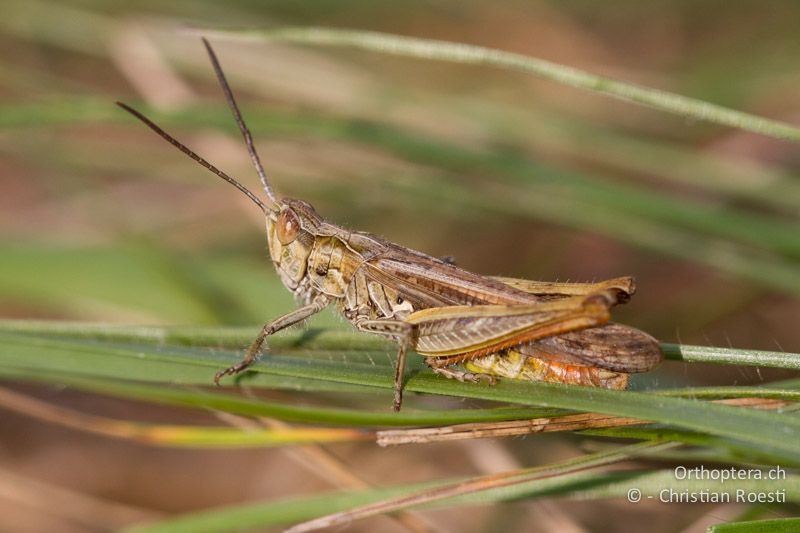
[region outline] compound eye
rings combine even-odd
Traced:
[[[280,213],[276,226],[276,231],[277,237],[281,244],[286,245],[294,241],[298,236],[300,229],[300,221],[296,214],[290,209],[286,209]]]

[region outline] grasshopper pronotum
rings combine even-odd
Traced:
[[[596,283],[554,283],[478,275],[455,266],[451,261],[438,259],[365,232],[350,231],[325,221],[309,204],[299,199],[277,199],[264,171],[249,132],[210,43],[202,39],[267,196],[263,200],[175,139],[139,112],[122,103],[118,104],[184,153],[243,192],[265,213],[269,253],[283,283],[304,305],[265,324],[241,362],[217,373],[213,381],[244,371],[255,362],[268,336],[314,315],[332,304],[359,330],[384,336],[399,343],[394,382],[394,409],[399,411],[402,401],[403,377],[407,352],[410,348],[425,357],[425,363],[437,374],[463,381],[494,380],[498,377],[557,382],[622,389],[627,385],[628,373],[651,371],[663,358],[657,341],[648,334],[627,326],[609,323],[611,307],[626,302],[635,291],[633,278],[623,277]],[[462,364],[467,370],[452,369],[454,364]]]

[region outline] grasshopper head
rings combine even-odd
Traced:
[[[268,213],[266,219],[268,245],[271,257],[284,285],[291,290],[296,288],[306,274],[308,259],[311,254],[316,232],[323,221],[311,205],[301,200],[283,199],[276,208]]]

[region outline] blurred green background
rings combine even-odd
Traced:
[[[788,1],[621,1],[602,5],[584,2],[227,2],[4,1],[0,21],[0,315],[5,318],[57,319],[135,324],[256,325],[293,307],[269,262],[260,214],[244,197],[169,146],[112,104],[119,99],[136,105],[196,151],[255,190],[259,185],[194,28],[262,28],[308,24],[382,31],[482,45],[525,54],[796,124],[800,123],[800,4]],[[588,281],[623,275],[635,275],[640,291],[617,317],[666,341],[800,352],[800,151],[796,144],[688,120],[508,71],[392,57],[370,52],[217,39],[213,41],[278,194],[308,200],[328,219],[439,256],[453,255],[460,266],[480,273],[550,280]],[[2,468],[35,474],[78,454],[48,445],[55,434],[90,447],[110,464],[137,447],[107,442],[8,418]],[[88,491],[166,513],[260,495],[269,489],[245,490],[222,458],[209,454],[204,463],[219,470],[214,491],[164,501],[148,492],[146,481],[87,478]],[[767,372],[737,368],[692,369],[673,364],[656,379],[712,384],[758,382]],[[20,529],[85,527],[16,510]],[[53,482],[81,486],[80,475],[68,468]],[[328,313],[313,321],[314,326],[344,327],[339,319]],[[42,454],[30,456],[30,431],[41,433]],[[155,462],[168,469],[184,460],[169,453]],[[235,452],[237,464],[246,465],[250,452]],[[75,395],[78,406],[91,401]]]

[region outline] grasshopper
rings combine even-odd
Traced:
[[[139,112],[121,102],[116,103],[191,158],[244,193],[265,215],[268,250],[282,283],[303,305],[265,324],[239,363],[216,373],[214,381],[218,386],[223,376],[239,374],[256,362],[268,336],[302,321],[333,305],[360,331],[375,334],[395,341],[399,345],[395,368],[393,409],[399,411],[402,403],[403,379],[407,353],[413,349],[436,374],[462,381],[496,381],[496,377],[564,383],[619,389],[626,389],[629,373],[650,371],[663,360],[658,342],[652,336],[631,327],[609,322],[611,307],[628,301],[636,289],[632,277],[622,277],[595,283],[555,283],[479,275],[457,267],[451,260],[432,257],[366,232],[348,230],[324,220],[309,203],[301,200],[276,197],[219,62],[207,39],[202,40],[267,197],[263,199],[192,151]],[[465,369],[452,368],[460,363]]]

